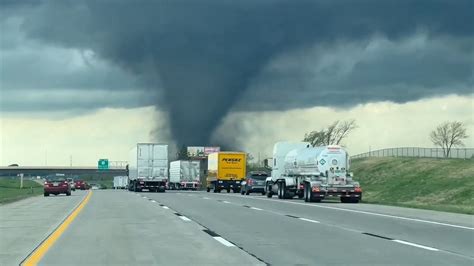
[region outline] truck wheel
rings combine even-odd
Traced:
[[[298,195],[298,199],[302,199],[304,195],[304,191],[303,193],[300,192],[296,195]]]
[[[226,189],[227,193],[230,193],[230,188],[228,188]]]
[[[283,190],[284,192],[283,182],[279,182],[281,183],[278,183],[278,197],[279,199],[283,199]]]
[[[304,200],[305,202],[309,202],[310,200],[309,194],[308,192],[308,188],[309,188],[306,184],[304,187],[304,194],[303,192],[304,196]]]
[[[210,187],[207,187],[206,190],[208,192],[210,192]]]
[[[244,190],[242,189],[240,193],[242,194],[240,195],[244,195]]]
[[[69,191],[70,192],[66,192],[66,196],[71,196],[71,192]]]
[[[246,191],[246,193],[244,194],[249,195],[250,193],[250,191]]]
[[[266,187],[266,192],[267,198],[272,198],[273,194],[272,189],[271,191],[271,187],[267,182]],[[265,192],[264,192],[261,194],[265,195]]]

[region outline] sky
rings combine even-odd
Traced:
[[[466,147],[473,147],[474,125],[474,22],[470,13],[474,8],[473,1],[359,1],[291,1],[287,0],[237,1],[105,1],[16,1],[0,0],[0,165],[70,165],[95,165],[98,158],[127,161],[129,149],[137,142],[166,142],[173,146],[192,145],[220,145],[227,149],[247,151],[255,156],[270,157],[273,143],[282,140],[300,141],[306,132],[321,129],[336,120],[355,119],[359,127],[343,143],[352,155],[380,148],[408,146],[432,147],[428,133],[444,121],[460,121],[466,124],[469,138],[465,140]]]

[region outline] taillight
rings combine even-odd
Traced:
[[[312,192],[320,192],[320,188],[316,186],[314,187],[312,187]]]
[[[353,190],[356,192],[362,192],[362,189],[359,187],[357,187]]]

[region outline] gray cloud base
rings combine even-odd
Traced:
[[[467,58],[472,55],[473,25],[471,15],[473,1],[341,1],[335,3],[331,1],[224,1],[100,1],[45,1],[37,5],[23,5],[17,8],[11,3],[5,10],[11,15],[20,9],[27,14],[21,28],[28,38],[59,47],[91,50],[100,57],[132,74],[140,81],[137,90],[162,93],[162,97],[152,97],[156,106],[169,111],[171,131],[179,144],[207,144],[212,132],[231,109],[287,109],[317,105],[348,106],[369,101],[384,100],[402,102],[435,95],[454,93],[464,94],[472,91],[473,62]],[[344,69],[344,56],[344,46],[333,48],[342,43],[353,45],[355,53],[375,36],[382,36],[393,49],[373,50],[378,57],[358,58],[348,71]],[[425,32],[427,40],[422,46],[411,48],[397,45],[420,32]],[[339,53],[340,60],[331,67],[319,61],[326,53]],[[283,67],[272,68],[276,57],[293,53],[297,54],[283,63]],[[312,51],[316,46],[320,49],[305,59],[305,51]],[[74,84],[83,82],[72,77],[66,80]],[[94,87],[90,83],[80,87]]]

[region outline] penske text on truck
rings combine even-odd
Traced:
[[[241,181],[245,179],[246,175],[246,154],[241,152],[216,152],[218,153],[213,153],[208,156],[208,171],[206,180],[207,182],[207,192],[212,191],[218,193],[225,189],[229,193],[231,189],[235,193],[240,192],[241,186]]]

